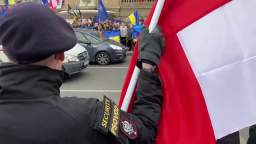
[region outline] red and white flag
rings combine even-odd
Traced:
[[[256,1],[251,0],[166,0],[158,23],[161,27],[165,38],[165,43],[164,54],[161,59],[159,71],[163,84],[163,92],[164,94],[162,111],[157,141],[158,144],[215,144],[216,139],[256,123],[256,104],[256,73],[256,21],[255,17],[256,11],[255,7]],[[138,53],[138,48],[136,46],[124,85],[120,101],[121,106],[124,102],[124,98],[128,88],[135,65]],[[154,8],[146,21],[146,25],[149,25],[151,19],[154,11]],[[129,108],[132,110],[132,103]]]
[[[49,0],[50,2],[50,8],[54,10],[56,10],[57,6],[58,6],[59,0]]]

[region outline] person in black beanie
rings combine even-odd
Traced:
[[[0,43],[2,43],[4,50],[11,62],[10,64],[4,64],[0,66],[0,144],[107,144],[111,143],[130,144],[151,144],[155,142],[162,101],[161,82],[157,74],[154,69],[159,64],[159,60],[162,53],[163,42],[160,30],[155,33],[146,33],[142,34],[141,43],[139,60],[141,69],[137,86],[137,96],[132,113],[127,113],[119,109],[117,105],[110,99],[106,97],[101,101],[92,98],[86,99],[74,97],[64,98],[60,97],[60,87],[62,83],[62,63],[64,59],[64,51],[68,50],[76,44],[76,37],[71,27],[62,19],[45,6],[33,3],[21,3],[8,10],[6,16],[0,18]]]
[[[0,39],[6,53],[10,59],[17,62],[21,64],[31,63],[39,61],[46,58],[55,53],[63,52],[68,50],[72,48],[76,43],[76,38],[74,33],[71,27],[66,23],[64,19],[54,14],[50,9],[38,4],[28,3],[23,4],[19,4],[14,7],[9,9],[5,17],[0,18]]]

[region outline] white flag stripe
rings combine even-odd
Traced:
[[[255,76],[256,68],[256,21],[255,17],[256,9],[255,10],[256,0],[234,0],[222,7],[216,10],[182,30],[178,35],[184,50],[198,80],[206,101],[207,106],[215,133],[217,139],[230,133],[250,125],[256,122],[255,101],[256,103],[256,74]]]
[[[137,66],[135,66],[130,82],[124,98],[121,108],[123,111],[127,111],[129,107],[132,96],[134,92],[140,70]],[[153,14],[152,18],[150,22],[149,29],[149,30],[151,33],[156,26],[158,22],[160,14],[161,14],[165,1],[166,0],[158,0],[157,3],[156,7]]]
[[[51,0],[52,6],[54,8],[56,8],[58,4],[57,0]]]
[[[57,6],[57,9],[61,9],[62,7],[63,0],[59,0],[59,2]]]

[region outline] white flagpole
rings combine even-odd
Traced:
[[[121,109],[121,110],[126,111],[127,111],[133,94],[138,78],[138,77],[140,70],[136,65],[132,75],[127,91],[122,104]],[[153,32],[152,31],[156,26],[158,22],[162,9],[164,5],[165,0],[158,0],[156,7],[151,20],[150,23],[149,28],[149,32]]]

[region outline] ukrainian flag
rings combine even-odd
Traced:
[[[104,37],[108,39],[111,39],[115,41],[120,42],[120,31],[105,31],[104,33]]]
[[[134,11],[134,12],[129,15],[129,18],[132,25],[138,25],[139,23],[139,14],[137,10]]]
[[[4,0],[5,5],[15,5],[16,3],[16,1],[14,0]]]

